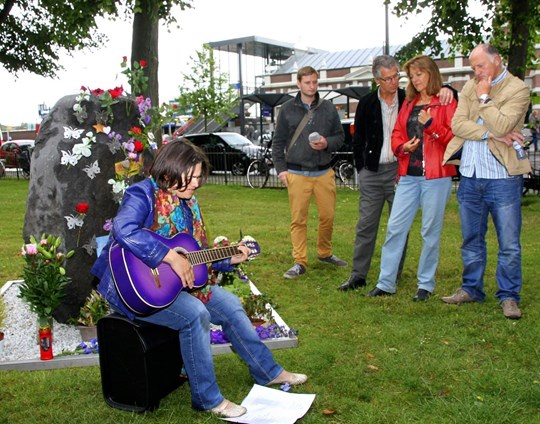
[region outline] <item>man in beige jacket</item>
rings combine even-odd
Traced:
[[[443,163],[460,164],[461,179],[457,195],[463,236],[462,253],[463,266],[462,285],[453,295],[441,298],[445,303],[454,304],[483,301],[485,297],[483,279],[487,259],[485,235],[487,230],[488,213],[492,216],[499,244],[499,250],[496,274],[498,289],[496,295],[507,319],[518,319],[522,316],[519,306],[522,283],[520,235],[521,229],[521,199],[524,174],[531,171],[530,162],[520,149],[524,138],[521,132],[530,99],[529,90],[525,83],[508,72],[495,48],[485,43],[474,48],[470,56],[470,62],[475,77],[465,85],[460,95],[459,104],[452,121],[452,130],[455,136],[447,147]]]

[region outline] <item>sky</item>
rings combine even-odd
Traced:
[[[182,81],[182,74],[188,73],[191,68],[190,59],[201,49],[204,43],[251,36],[258,36],[274,40],[331,51],[337,51],[382,46],[385,40],[385,9],[383,0],[344,0],[334,3],[322,3],[327,7],[320,7],[320,3],[306,0],[274,0],[270,1],[250,0],[192,0],[194,9],[174,12],[181,28],[160,28],[159,55],[159,70],[160,102],[166,102],[178,96],[178,88]],[[17,78],[0,67],[0,124],[10,126],[18,125],[24,122],[36,124],[40,122],[38,111],[40,103],[52,108],[61,97],[78,93],[81,86],[106,89],[122,84],[127,88],[127,81],[121,73],[120,64],[124,55],[129,57],[131,49],[131,22],[111,22],[102,18],[98,27],[108,36],[109,42],[94,51],[76,52],[73,57],[63,56],[60,64],[65,68],[56,79],[46,78],[27,73],[20,73]],[[407,43],[421,29],[422,17],[415,17],[413,22],[397,18],[389,12],[389,36],[391,45]]]

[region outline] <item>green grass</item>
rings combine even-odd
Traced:
[[[411,302],[417,286],[415,276],[420,250],[419,221],[415,222],[410,238],[407,260],[397,295],[389,298],[365,298],[366,289],[343,294],[335,288],[347,278],[350,268],[337,269],[315,261],[316,211],[313,205],[309,227],[310,267],[305,277],[293,281],[282,279],[281,274],[292,265],[289,232],[289,211],[286,191],[276,189],[262,190],[208,185],[199,194],[212,237],[223,234],[234,240],[241,231],[255,237],[261,244],[262,254],[247,266],[256,285],[280,305],[278,311],[288,324],[299,330],[299,347],[274,352],[278,361],[288,369],[307,373],[311,378],[305,386],[295,389],[296,393],[316,393],[316,400],[302,423],[540,423],[540,308],[538,250],[540,197],[530,195],[523,200],[524,229],[522,235],[524,284],[521,303],[524,316],[519,322],[504,319],[494,295],[496,288],[494,280],[497,246],[493,227],[489,228],[489,261],[485,279],[487,298],[483,304],[469,304],[457,307],[443,304],[439,297],[454,291],[460,284],[461,264],[460,254],[461,234],[455,194],[447,207],[435,296],[425,303]],[[109,408],[102,399],[99,367],[49,371],[19,372],[0,372],[0,423],[76,422],[122,423],[157,422],[219,423],[218,418],[191,410],[189,388],[186,384],[162,400],[160,408],[152,413],[134,414]],[[4,280],[19,278],[22,263],[19,257],[27,181],[0,181],[1,210],[0,276]],[[334,253],[350,261],[357,215],[358,192],[339,190],[334,238]],[[218,382],[225,396],[239,403],[247,394],[253,383],[244,364],[233,354],[214,358]],[[368,279],[369,288],[373,287],[377,277],[385,228],[383,224]]]

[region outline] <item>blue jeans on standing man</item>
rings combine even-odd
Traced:
[[[487,260],[487,256],[485,235],[487,231],[488,214],[492,215],[499,246],[496,274],[498,289],[496,296],[501,302],[507,299],[513,299],[519,304],[522,284],[521,255],[520,235],[522,222],[521,211],[521,200],[523,184],[523,176],[512,176],[505,179],[490,179],[461,177],[460,183],[457,195],[459,206],[463,242],[461,250],[464,268],[462,288],[477,301],[483,301],[485,296],[483,279]]]

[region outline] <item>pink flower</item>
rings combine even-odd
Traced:
[[[37,255],[38,251],[37,250],[37,245],[35,244],[26,244],[25,247],[26,254],[31,255]]]

